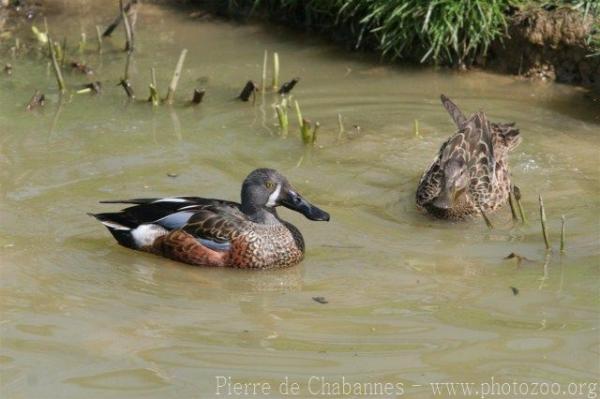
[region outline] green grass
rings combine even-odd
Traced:
[[[264,13],[278,20],[291,25],[301,25],[311,30],[331,34],[342,41],[351,42],[355,49],[367,48],[379,51],[390,60],[403,59],[430,63],[452,65],[468,65],[485,55],[491,43],[505,37],[510,16],[520,8],[531,5],[546,8],[567,6],[597,16],[600,12],[600,0],[212,0],[231,10],[247,9],[251,13]],[[597,33],[590,35],[590,43],[594,49],[600,40]]]

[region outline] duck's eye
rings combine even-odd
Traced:
[[[272,189],[274,187],[274,183],[270,181],[267,181],[265,184],[268,189]]]

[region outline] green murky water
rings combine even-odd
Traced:
[[[15,73],[0,78],[0,215],[1,297],[0,390],[6,398],[216,397],[217,376],[231,377],[233,382],[269,382],[275,398],[284,379],[300,383],[300,397],[312,396],[307,383],[312,375],[335,381],[403,383],[408,397],[431,397],[429,383],[439,381],[499,381],[581,383],[596,381],[600,372],[599,313],[599,111],[574,88],[527,82],[480,72],[467,73],[391,67],[342,52],[315,39],[267,27],[191,19],[186,12],[146,4],[138,20],[138,49],[130,66],[133,85],[140,98],[146,98],[151,66],[156,66],[160,90],[164,92],[181,48],[189,50],[177,94],[178,103],[170,108],[128,102],[116,81],[123,72],[122,31],[117,31],[98,57],[93,39],[83,56],[106,86],[102,96],[77,95],[59,107],[54,78],[44,63],[31,56],[10,60]],[[277,167],[309,199],[331,213],[331,223],[314,223],[285,210],[280,213],[303,231],[309,251],[303,264],[285,271],[252,273],[191,267],[118,247],[105,229],[85,212],[115,209],[97,200],[149,196],[198,195],[238,200],[241,180],[255,167]],[[511,158],[514,180],[522,188],[529,225],[513,225],[507,208],[492,216],[492,232],[481,220],[455,225],[435,221],[415,211],[414,193],[419,177],[454,126],[438,102],[440,92],[451,96],[468,113],[484,108],[493,120],[517,122],[525,140]],[[272,95],[259,96],[255,105],[233,101],[246,79],[260,80],[263,50],[280,52],[282,78],[302,77],[293,93],[307,118],[321,122],[318,148],[305,153],[292,111],[289,138],[278,137]],[[83,28],[92,39],[94,24],[107,24],[115,9],[92,2],[69,2],[68,10],[49,16],[50,29],[75,44]],[[544,194],[554,254],[546,259],[538,222],[537,193]],[[47,106],[39,112],[25,113],[24,106],[36,88],[47,94]],[[196,109],[184,106],[195,87],[206,87],[206,101]],[[557,254],[560,218],[564,213],[567,221],[567,254]],[[338,139],[336,114],[342,113],[348,134]],[[530,259],[519,265],[503,258],[513,251]],[[85,83],[86,77],[66,72],[67,83]],[[419,119],[421,139],[413,134],[414,119]],[[317,295],[327,298],[327,305],[311,300]]]

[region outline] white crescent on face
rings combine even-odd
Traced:
[[[276,188],[270,195],[266,204],[267,207],[274,207],[279,196],[281,191],[281,183],[278,183]]]

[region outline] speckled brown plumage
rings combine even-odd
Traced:
[[[278,172],[270,169],[257,169],[246,178],[242,190],[242,203],[193,197],[180,197],[157,199],[138,199],[123,201],[113,201],[135,204],[119,212],[93,215],[105,225],[121,245],[194,265],[251,269],[268,269],[289,267],[298,263],[303,259],[305,248],[303,237],[295,226],[279,218],[275,207],[282,205],[302,213],[311,220],[329,220],[329,215],[302,198]]]
[[[513,123],[490,123],[483,112],[477,112],[467,119],[455,104],[443,95],[442,102],[458,127],[458,131],[443,144],[433,161],[421,178],[416,195],[417,206],[438,218],[454,220],[459,220],[482,211],[487,212],[494,211],[507,202],[511,186],[510,173],[508,163],[508,155],[521,141],[519,130],[515,128]]]

